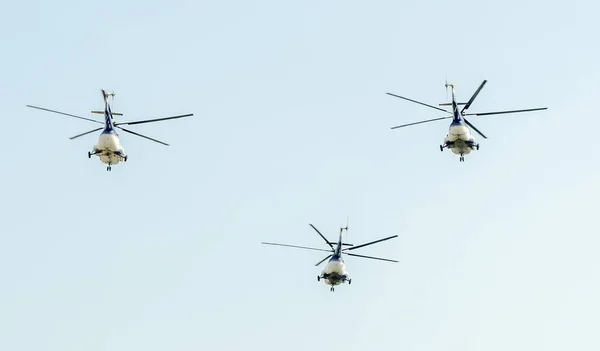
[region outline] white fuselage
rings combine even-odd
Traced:
[[[444,140],[445,143],[449,143],[452,145],[449,147],[454,154],[461,154],[459,155],[469,154],[472,150],[472,146],[475,142],[474,138],[471,134],[469,129],[466,125],[460,124],[452,124],[449,129],[448,134]]]
[[[102,162],[106,164],[116,165],[121,161],[121,157],[114,153],[120,153],[121,155],[125,155],[125,152],[122,146],[121,146],[119,137],[114,133],[102,133],[99,138],[97,145],[94,146],[94,149]]]
[[[330,260],[322,271],[322,276],[326,277],[324,282],[329,285],[338,285],[344,282],[344,280],[349,276],[346,270],[345,263],[341,260]]]

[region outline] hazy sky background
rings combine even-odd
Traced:
[[[598,150],[600,80],[599,5],[593,1],[367,1],[205,1],[15,1],[2,5],[0,76],[4,148],[0,176],[0,351],[260,350],[388,350],[451,351],[599,350],[600,304],[598,200],[600,196]],[[464,162],[438,147],[447,133],[448,121],[391,131],[389,126],[441,116],[436,111],[385,95],[389,91],[433,104],[446,102],[445,76],[455,84],[459,100],[467,100],[484,78],[489,82],[469,110],[473,112],[549,106],[544,112],[471,118],[472,122],[490,138]],[[26,108],[27,103],[87,116],[102,107],[101,88],[117,92],[113,108],[125,121],[194,112],[193,118],[130,128],[172,144],[169,148],[128,134],[120,136],[130,159],[108,173],[97,158],[87,159],[87,153],[97,141],[97,133],[72,141],[67,138],[95,127],[92,123]],[[332,292],[316,279],[321,253],[260,245],[261,240],[320,247],[325,245],[307,224],[312,223],[333,241],[349,215],[348,241],[356,244],[394,234],[400,238],[360,250],[364,254],[399,259],[397,264],[348,257],[347,265],[354,282]]]

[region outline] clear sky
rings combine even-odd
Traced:
[[[459,351],[599,350],[600,304],[598,200],[600,196],[598,150],[600,80],[599,5],[593,1],[306,1],[56,1],[11,1],[2,5],[0,81],[3,156],[0,168],[0,351],[372,350]],[[385,95],[387,91],[435,104],[446,102],[445,76],[456,85],[458,99],[467,100],[483,79],[489,80],[470,111],[549,107],[545,112],[471,118],[472,122],[490,138],[464,162],[438,147],[447,133],[448,121],[391,131],[389,126],[441,116],[436,111]],[[130,128],[172,144],[169,148],[126,134],[121,139],[130,159],[107,172],[99,160],[86,158],[98,134],[71,141],[67,138],[95,127],[90,123],[26,108],[27,103],[83,115],[103,107],[100,88],[117,92],[113,108],[125,121],[194,112],[194,118]],[[261,240],[320,247],[324,245],[307,223],[312,223],[333,241],[349,215],[348,241],[356,244],[394,234],[399,238],[360,250],[364,254],[399,259],[398,264],[351,258],[346,260],[354,284],[341,286],[333,293],[316,279],[321,253],[260,245]]]

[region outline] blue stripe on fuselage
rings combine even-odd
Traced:
[[[453,118],[453,123],[455,122],[459,122],[463,119],[462,118],[458,110],[458,106],[456,102],[456,100],[454,87],[452,84],[452,98]]]
[[[112,134],[117,135],[117,134],[114,127],[112,119],[112,113],[109,105],[106,105],[105,110],[105,128],[102,134]]]
[[[462,118],[458,110],[458,106],[453,96],[452,107],[453,105],[453,113],[454,117],[453,120],[453,124],[456,123],[460,123],[461,125]]]
[[[328,261],[330,262],[339,261],[343,263],[344,262],[341,256],[342,255],[334,254],[330,260]]]

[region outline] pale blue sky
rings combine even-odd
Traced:
[[[291,3],[279,1],[90,1],[17,1],[2,4],[0,72],[4,150],[0,175],[0,277],[0,351],[251,350],[388,350],[451,351],[599,350],[600,305],[598,197],[598,147],[600,79],[597,16],[600,6],[594,1],[428,1],[320,1]],[[549,106],[549,110],[539,113],[471,118],[473,123],[489,137],[464,163],[437,148],[448,130],[446,121],[392,132],[389,126],[439,116],[435,111],[384,95],[388,91],[434,104],[445,102],[444,76],[456,85],[458,99],[467,100],[483,79],[489,80],[470,111]],[[173,144],[169,148],[126,134],[121,139],[130,159],[108,173],[97,159],[88,160],[87,153],[97,140],[96,134],[71,141],[67,138],[95,127],[89,123],[25,108],[28,103],[82,115],[102,107],[100,88],[117,92],[114,108],[128,120],[194,112],[194,118],[131,128]],[[308,225],[310,221],[332,240],[349,215],[348,241],[358,243],[398,233],[400,238],[360,251],[365,254],[399,259],[398,265],[349,257],[346,264],[354,282],[332,292],[317,280],[319,253],[259,245],[264,240],[315,246],[323,245]]]

